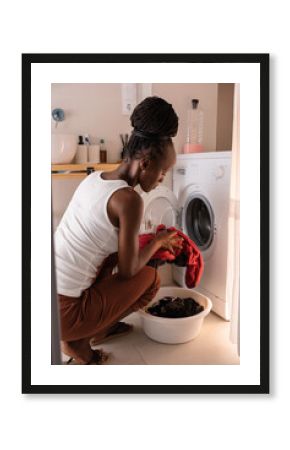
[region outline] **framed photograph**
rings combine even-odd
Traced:
[[[232,394],[269,393],[269,54],[22,54],[22,393],[161,394]]]

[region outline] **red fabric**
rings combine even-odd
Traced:
[[[168,249],[160,249],[152,256],[151,260],[160,260],[174,263],[174,259],[182,253],[186,256],[186,266],[187,268],[185,278],[185,282],[188,288],[192,288],[197,286],[201,279],[204,267],[203,257],[200,251],[194,242],[179,230],[173,227],[166,228],[169,231],[176,231],[179,237],[183,238],[183,245],[182,249],[176,248],[173,255]],[[157,227],[156,234],[152,233],[147,234],[143,234],[139,236],[139,244],[140,248],[145,247],[155,237],[157,233],[166,229],[165,225],[162,224]]]

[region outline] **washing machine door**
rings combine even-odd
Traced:
[[[188,195],[185,203],[183,213],[183,224],[185,229],[185,233],[193,240],[201,251],[208,250],[213,244],[215,232],[215,223],[214,212],[211,204],[207,197],[202,192],[193,192]]]
[[[167,228],[172,226],[177,227],[178,215],[178,202],[176,197],[173,192],[169,189],[160,185],[149,193],[141,193],[144,203],[144,210],[143,221],[141,225],[141,232],[154,232],[159,224],[164,224]]]

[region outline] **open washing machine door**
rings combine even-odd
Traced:
[[[214,238],[216,230],[214,211],[210,201],[207,195],[201,191],[198,185],[189,185],[181,194],[179,200],[179,204],[183,206],[181,210],[182,211],[181,220],[181,227],[183,231],[198,247],[203,254],[210,253],[210,249],[214,242]]]
[[[201,252],[205,263],[205,267],[207,267],[208,262],[211,258],[214,251],[215,244],[216,226],[214,212],[213,208],[209,199],[205,192],[201,190],[200,186],[196,184],[191,184],[184,189],[180,194],[179,199],[179,206],[183,205],[181,208],[181,225],[180,227],[184,234],[188,236],[197,246]],[[186,269],[183,267],[173,266],[173,271],[172,273],[174,281],[182,287],[186,287],[185,279]],[[205,276],[205,271],[199,286],[201,285]]]
[[[202,193],[192,193],[192,195],[188,197],[187,202],[184,207],[184,221],[186,233],[196,244],[201,251],[204,252],[210,248],[214,241],[215,229],[214,213],[211,205],[208,199]]]
[[[144,212],[143,219],[140,230],[143,233],[155,232],[158,225],[163,224],[167,227],[174,227],[179,228],[180,216],[177,199],[172,190],[162,186],[159,186],[148,193],[142,193],[141,196],[144,202]]]

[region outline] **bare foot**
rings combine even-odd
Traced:
[[[94,353],[92,358],[90,362],[86,363],[78,363],[77,360],[72,357],[66,362],[66,364],[81,365],[101,365],[105,363],[108,359],[109,357],[109,353],[103,351],[103,349],[95,349],[91,351],[95,352]]]
[[[88,363],[86,364],[93,365],[101,365],[105,363],[108,359],[109,357],[109,353],[103,351],[103,349],[97,349],[92,351],[95,353],[91,361]]]

